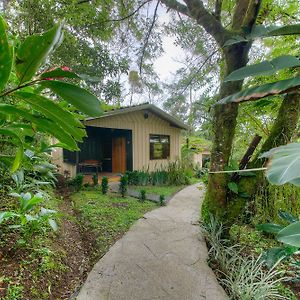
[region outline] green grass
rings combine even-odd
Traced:
[[[121,196],[111,195],[104,195],[99,191],[82,191],[72,195],[72,199],[74,202],[75,207],[81,215],[81,223],[86,227],[92,230],[96,238],[96,242],[95,259],[100,257],[105,254],[110,246],[127,231],[134,222],[140,218],[147,212],[157,207],[156,204],[148,201],[142,202],[134,198],[128,197],[122,198]]]
[[[137,191],[144,190],[146,191],[146,194],[152,194],[159,195],[170,196],[182,189],[185,186],[154,186],[151,185],[147,186],[130,186],[131,189],[133,189]]]

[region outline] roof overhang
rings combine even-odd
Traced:
[[[170,123],[171,126],[179,128],[184,130],[188,130],[188,126],[180,120],[172,116],[156,106],[152,104],[142,104],[142,105],[120,108],[105,112],[105,113],[98,117],[88,118],[85,120],[87,121],[104,118],[133,112],[138,111],[147,111],[151,112],[159,117],[164,120]]]

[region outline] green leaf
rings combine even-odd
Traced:
[[[56,78],[67,78],[80,79],[80,78],[76,73],[69,71],[64,70],[60,68],[55,68],[57,69],[47,71],[42,73],[40,76],[41,79]]]
[[[291,224],[286,227],[279,232],[276,238],[277,238],[277,240],[283,243],[296,247],[300,247],[300,223],[299,221]]]
[[[100,116],[102,112],[101,108],[101,104],[97,97],[92,94],[86,90],[72,84],[60,81],[44,81],[39,84],[45,87],[49,88],[55,93],[61,97],[68,102],[75,106],[79,110],[84,113],[90,116]]]
[[[288,55],[284,55],[276,58],[270,61],[264,61],[260,63],[243,67],[233,72],[226,77],[224,81],[232,81],[241,80],[247,77],[253,76],[264,75],[269,75],[274,73],[282,69],[300,66],[300,60],[297,58],[293,56]]]
[[[21,164],[24,152],[23,146],[20,146],[16,153],[11,169],[11,173],[13,173],[17,171]]]
[[[2,17],[0,15],[0,71],[1,69],[0,76],[0,91],[2,91],[6,84],[9,78],[11,72],[13,61],[13,48],[9,45],[7,36],[6,31],[6,24]]]
[[[296,217],[289,213],[285,211],[279,210],[278,214],[281,219],[290,223],[296,222],[299,221]]]
[[[291,35],[300,34],[300,24],[292,24],[294,25],[277,26],[273,25],[269,26],[265,26],[261,25],[254,26],[249,37],[250,39],[276,36]]]
[[[30,197],[32,196],[29,194],[29,198],[25,196],[29,193],[27,193],[26,195],[21,198],[21,212],[27,212],[31,210],[34,206],[42,202],[43,200],[44,199],[37,195]]]
[[[59,105],[48,99],[42,96],[37,95],[32,93],[22,92],[17,92],[13,94],[22,100],[30,104],[33,108],[41,113],[49,119],[53,121],[62,128],[62,131],[67,132],[71,135],[78,141],[82,141],[82,139],[85,135],[84,129],[81,129],[85,126],[72,115],[69,111],[62,109]]]
[[[300,143],[292,143],[287,145],[272,149],[272,150],[264,154],[262,157],[271,157],[266,174],[268,180],[273,184],[277,185],[281,185],[287,183],[291,183],[295,185],[300,185],[300,172],[299,174],[300,166]]]
[[[273,95],[283,94],[299,88],[300,86],[300,77],[298,77],[282,80],[275,82],[249,88],[235,94],[228,96],[216,103],[218,104],[237,103],[256,100]]]
[[[50,226],[53,230],[54,231],[56,232],[58,229],[58,227],[56,221],[53,219],[49,219],[48,221]]]
[[[277,233],[285,227],[282,226],[277,224],[271,223],[267,223],[263,224],[260,224],[256,226],[256,229],[262,231],[269,233],[277,234]]]
[[[239,190],[238,192],[238,185],[234,182],[229,182],[228,185],[228,187],[233,193],[238,194]]]
[[[16,73],[19,80],[19,84],[30,81],[47,57],[52,51],[57,44],[61,42],[62,38],[62,25],[61,22],[48,31],[40,35],[35,34],[28,37],[25,40],[20,46],[17,51],[16,56]]]
[[[295,253],[299,249],[296,247],[277,247],[269,249],[268,250],[264,252],[261,258],[266,264],[268,268],[272,268],[279,260],[284,260],[288,258]]]
[[[0,111],[6,114],[11,115],[17,115],[33,123],[33,127],[38,131],[50,134],[59,140],[61,143],[60,145],[69,150],[79,150],[79,149],[75,141],[71,135],[54,122],[43,117],[33,116],[29,111],[24,109],[18,108],[14,106],[6,104],[0,104]],[[18,136],[13,132],[11,133],[18,138]]]
[[[6,220],[7,220],[18,215],[19,214],[13,213],[15,212],[6,211],[4,212],[0,212],[0,224]]]

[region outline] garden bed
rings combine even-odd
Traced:
[[[0,299],[9,300],[28,299],[32,300],[51,299],[68,299],[77,292],[95,262],[106,253],[110,246],[126,232],[134,222],[146,212],[157,207],[153,202],[141,202],[129,197],[123,198],[116,195],[103,195],[97,190],[76,192],[69,197],[68,192],[64,192],[63,197],[54,197],[47,201],[47,207],[60,211],[58,219],[59,229],[56,233],[49,230],[38,230],[26,240],[16,231],[1,231],[0,266],[1,270],[0,283]]]

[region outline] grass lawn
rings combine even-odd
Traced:
[[[144,190],[148,193],[158,195],[170,196],[182,189],[185,186],[154,186],[150,185],[148,186],[130,186],[130,188],[137,191]]]
[[[134,222],[143,216],[147,212],[157,207],[157,204],[148,201],[142,202],[135,198],[127,197],[123,198],[115,195],[102,195],[100,191],[95,190],[93,191],[81,191],[72,195],[72,200],[74,201],[75,209],[79,212],[81,224],[85,225],[85,230],[92,230],[95,236],[95,242],[96,242],[94,255],[97,259],[105,254],[110,246],[126,232]]]

